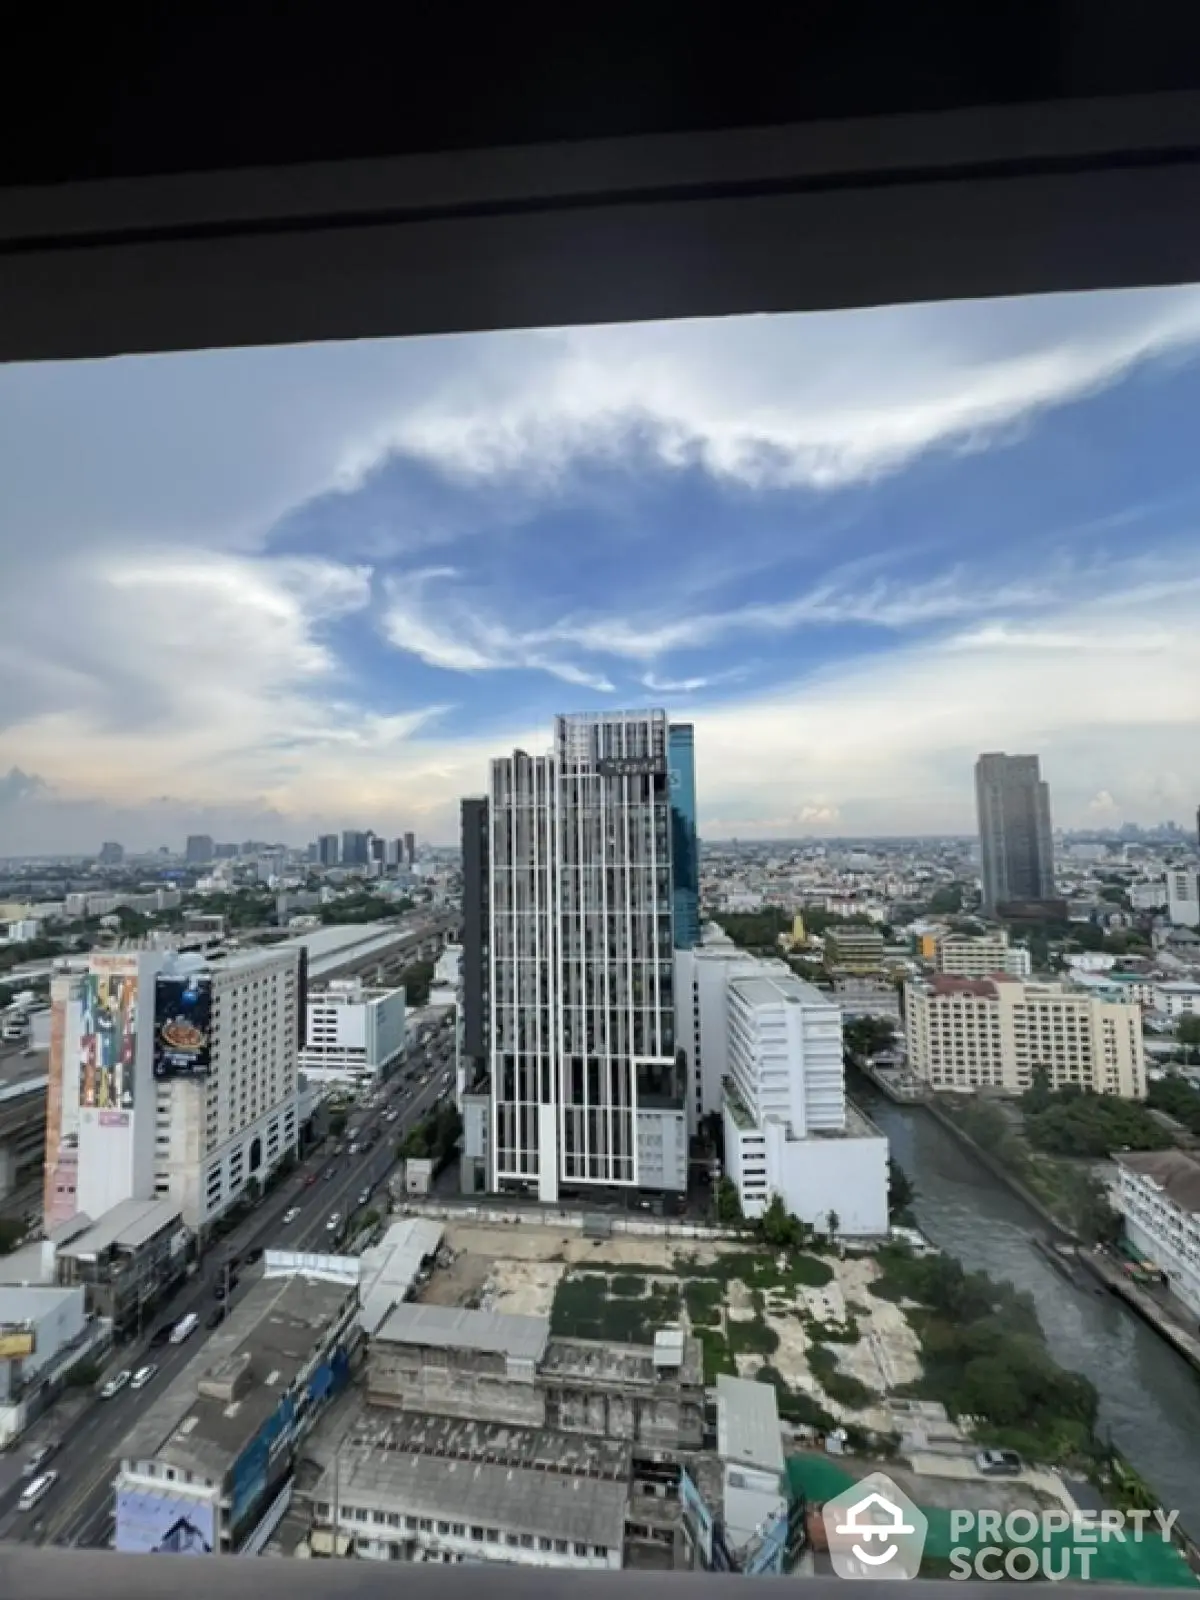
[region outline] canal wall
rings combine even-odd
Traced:
[[[1149,1325],[1178,1351],[1196,1371],[1200,1372],[1200,1340],[1167,1316],[1151,1296],[1130,1280],[1123,1271],[1097,1252],[1081,1249],[1077,1258],[1088,1271],[1128,1305]]]
[[[950,1115],[931,1098],[913,1103],[914,1108],[931,1116],[962,1145],[969,1149],[985,1168],[1043,1220],[1057,1237],[1078,1243],[1078,1235],[1062,1223],[1037,1195],[1012,1173],[1006,1164],[974,1140]]]

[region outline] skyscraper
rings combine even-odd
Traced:
[[[341,848],[341,866],[359,866],[369,864],[369,834],[361,831],[345,830],[342,835]]]
[[[674,1034],[672,838],[667,717],[663,711],[557,717],[552,755],[532,756],[523,751],[492,761],[486,844],[465,864],[465,930],[478,922],[470,899],[486,890],[488,1034],[492,1122],[492,1181],[496,1187],[529,1185],[543,1201],[556,1201],[561,1186],[623,1185],[678,1189],[686,1187],[686,1114]],[[465,952],[465,977],[474,957]]]
[[[668,748],[672,843],[674,941],[675,949],[689,949],[698,945],[700,941],[699,894],[699,856],[696,803],[694,744],[694,727],[690,724],[672,724],[669,729]]]
[[[412,832],[406,832],[403,836],[405,853],[408,867],[412,867],[415,862],[415,834]]]
[[[196,835],[187,837],[185,849],[185,859],[188,864],[205,865],[212,862],[215,855],[214,842],[211,836],[201,835]]]
[[[317,858],[320,865],[326,867],[337,866],[340,858],[339,839],[337,834],[325,834],[319,836],[317,840]]]
[[[984,910],[992,915],[1005,902],[1036,902],[1054,898],[1053,852],[1048,785],[1041,778],[1038,756],[990,753],[979,756],[975,772]]]

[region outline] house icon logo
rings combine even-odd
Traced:
[[[924,1514],[894,1482],[882,1473],[873,1473],[826,1502],[821,1512],[833,1567],[839,1577],[850,1579],[907,1579],[917,1577],[929,1525]]]

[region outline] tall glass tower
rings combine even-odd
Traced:
[[[694,741],[694,727],[690,724],[670,724],[668,746],[672,847],[674,944],[676,949],[690,949],[700,944],[699,887],[699,854],[697,822]]]
[[[993,916],[1005,902],[1035,902],[1054,899],[1053,847],[1048,784],[1041,779],[1039,757],[988,752],[977,759],[975,774],[981,857],[981,875],[984,910]]]

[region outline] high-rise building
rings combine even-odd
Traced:
[[[397,868],[404,866],[406,858],[403,838],[396,838],[386,841],[384,860],[386,866]]]
[[[98,859],[101,865],[120,865],[124,859],[124,848],[120,843],[110,841],[102,844]]]
[[[487,809],[486,887],[481,848],[474,869],[465,862],[465,928],[479,921],[472,899],[486,894],[492,1187],[532,1187],[543,1200],[554,1201],[562,1187],[617,1185],[679,1189],[686,1186],[686,1109],[674,1033],[672,840],[667,716],[663,711],[559,716],[551,755],[531,756],[522,751],[493,761]],[[474,953],[464,954],[464,988],[470,988]],[[477,829],[482,813],[471,813],[471,828]]]
[[[412,832],[406,832],[403,837],[405,855],[408,867],[412,867],[415,863],[415,834]]]
[[[319,836],[317,840],[317,858],[320,865],[324,867],[332,867],[338,865],[340,858],[339,839],[337,834],[325,834]]]
[[[205,835],[193,835],[187,837],[185,849],[185,860],[190,865],[206,865],[213,861],[215,854],[213,837]]]
[[[1200,872],[1193,868],[1185,867],[1171,867],[1166,874],[1166,889],[1168,917],[1172,925],[1194,928],[1200,925]]]
[[[363,831],[345,830],[342,835],[341,848],[341,866],[359,866],[369,864],[369,834]]]
[[[1048,784],[1041,779],[1038,756],[990,753],[979,756],[975,769],[984,910],[993,916],[1003,904],[1048,901],[1054,898],[1054,867]]]
[[[670,724],[668,743],[672,842],[673,901],[673,935],[675,949],[691,949],[700,943],[699,886],[699,853],[696,800],[694,741],[694,727],[690,724]]]
[[[386,858],[386,842],[384,838],[369,831],[368,836],[368,848],[369,860],[374,863],[383,864]]]

